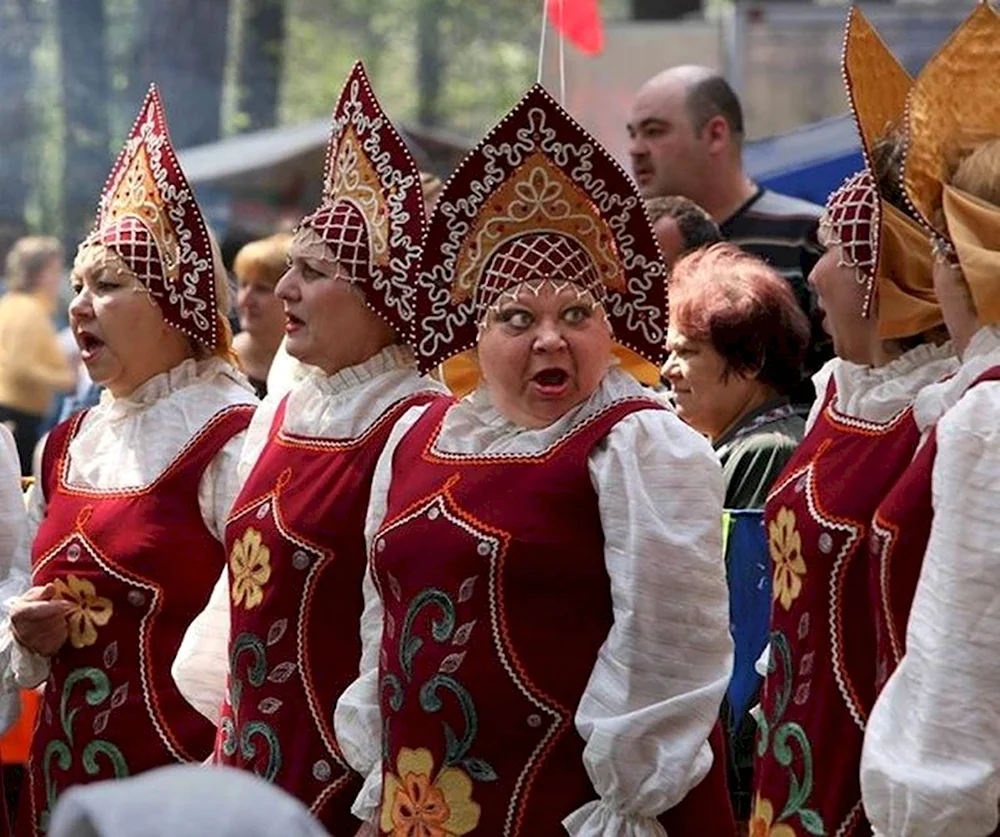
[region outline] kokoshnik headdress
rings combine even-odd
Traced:
[[[106,182],[100,201],[95,228],[80,248],[102,245],[115,253],[155,299],[168,323],[208,348],[218,346],[220,331],[216,284],[216,266],[206,223],[171,143],[161,98],[154,84],[149,91],[124,146]]]
[[[828,243],[840,245],[842,265],[854,268],[866,291],[861,316],[869,317],[878,296],[878,327],[882,338],[895,338],[919,334],[943,321],[933,290],[932,265],[928,236],[921,226],[889,202],[876,178],[876,148],[879,142],[904,129],[906,103],[913,81],[860,10],[852,6],[846,25],[842,58],[842,71],[851,109],[859,134],[865,167],[851,177],[829,197],[820,227]]]
[[[603,305],[618,341],[658,366],[663,363],[667,310],[666,271],[636,186],[606,150],[539,86],[535,85],[462,162],[444,187],[431,219],[419,277],[416,343],[420,368],[426,370],[475,345],[480,323],[500,297],[523,283],[571,284]]]
[[[1000,98],[996,94],[995,77],[1000,57],[1000,17],[985,1],[978,6],[928,62],[915,83],[908,109],[909,143],[905,157],[903,181],[909,201],[935,237],[938,251],[958,259],[982,322],[1000,323],[1000,207],[949,184],[963,156],[984,140],[1000,139]]]
[[[377,101],[362,64],[357,62],[349,75],[335,109],[326,155],[323,193],[320,206],[300,222],[320,236],[329,255],[345,272],[344,278],[363,287],[367,304],[404,339],[412,337],[414,280],[426,229],[420,174],[407,146]]]

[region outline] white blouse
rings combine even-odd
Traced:
[[[361,436],[401,399],[421,391],[445,391],[441,386],[418,375],[411,350],[398,345],[388,347],[362,364],[346,368],[331,376],[314,367],[299,365],[302,376],[290,392],[282,427],[289,433],[327,439],[351,439]],[[173,665],[172,673],[179,690],[186,700],[213,723],[217,723],[224,698],[228,666],[230,619],[228,571],[223,571],[204,610],[189,627]],[[247,434],[238,469],[241,487],[266,444],[276,412],[284,395],[270,392],[255,415]]]
[[[881,367],[862,366],[836,357],[829,361],[813,376],[817,396],[806,422],[806,434],[811,429],[824,405],[828,383],[832,376],[836,387],[836,410],[842,414],[872,422],[884,423],[890,420],[902,410],[913,404],[915,420],[922,431],[930,426],[936,418],[921,402],[928,397],[927,388],[954,373],[959,368],[959,361],[954,352],[954,345],[950,341],[940,346],[921,344]]]
[[[106,390],[99,405],[88,412],[69,448],[68,483],[86,488],[104,490],[145,487],[155,481],[179,455],[186,444],[217,412],[238,404],[256,405],[254,392],[243,375],[218,357],[202,361],[187,360],[169,371],[152,377],[128,396],[116,399]],[[0,654],[10,651],[10,666],[5,669],[5,688],[33,688],[48,679],[49,659],[26,650],[14,640],[7,615],[9,600],[31,586],[31,545],[45,513],[45,499],[37,481],[28,498],[27,531],[15,556],[10,583],[4,589],[3,619],[0,623]],[[225,521],[239,486],[236,467],[246,433],[236,434],[211,461],[198,484],[198,500],[203,520],[210,531],[222,542]]]
[[[24,589],[23,573],[14,568],[15,556],[24,535],[26,516],[24,497],[21,487],[19,458],[14,438],[5,425],[0,424],[0,602],[4,602]],[[0,734],[6,731],[17,719],[20,713],[20,698],[16,690],[0,694]],[[0,670],[9,669],[9,644],[0,653]]]
[[[611,584],[614,625],[599,653],[576,715],[576,727],[586,743],[583,759],[599,800],[585,805],[563,820],[568,833],[577,837],[651,837],[664,835],[656,816],[678,804],[707,774],[714,759],[708,740],[732,671],[732,643],[729,631],[728,597],[721,543],[721,517],[724,492],[720,465],[709,443],[667,410],[635,412],[619,422],[589,456],[589,473],[597,494],[605,542],[605,563]],[[525,430],[501,417],[482,388],[448,411],[436,448],[463,454],[537,453],[608,404],[647,393],[628,374],[613,368],[592,398],[544,430]],[[366,607],[361,623],[363,650],[360,677],[339,700],[334,719],[339,742],[350,765],[367,778],[353,810],[360,819],[373,820],[381,800],[381,724],[377,685],[383,611],[369,573],[364,584]],[[376,468],[366,532],[369,549],[384,517],[395,448],[424,410],[414,407],[397,424]]]
[[[908,624],[905,655],[878,698],[867,726],[861,766],[861,780],[865,810],[877,836],[889,837],[984,837],[997,829],[1000,798],[1000,520],[1000,382],[989,382],[963,392],[984,370],[1000,364],[1000,326],[982,328],[970,343],[956,378],[933,393],[941,413],[959,396],[958,403],[944,414],[937,426],[938,449],[932,472],[933,524]]]

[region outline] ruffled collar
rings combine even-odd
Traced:
[[[1000,325],[989,325],[979,329],[968,344],[960,365],[954,375],[931,385],[922,390],[915,407],[915,415],[918,425],[923,430],[935,424],[945,412],[955,405],[973,382],[989,369],[1000,364]]]
[[[646,391],[632,376],[618,368],[611,367],[596,391],[586,400],[546,427],[537,429],[526,428],[503,415],[496,407],[487,386],[482,384],[447,412],[436,447],[445,452],[464,454],[501,453],[527,453],[545,450],[581,422],[613,403],[627,398],[646,397],[656,401],[656,395]]]
[[[106,390],[102,393],[100,407],[106,411],[107,418],[112,421],[123,419],[177,392],[193,385],[206,382],[221,376],[225,376],[242,385],[252,393],[252,387],[243,374],[222,358],[212,357],[204,360],[187,359],[166,372],[157,374],[138,386],[133,392],[126,396],[116,397]]]
[[[834,360],[832,372],[837,388],[835,408],[841,414],[868,421],[881,422],[890,420],[902,410],[913,404],[921,390],[953,373],[958,366],[953,344],[949,341],[941,345],[921,344],[881,367],[870,367]],[[818,397],[822,399],[826,391],[817,389]]]
[[[311,386],[326,396],[334,396],[369,382],[376,378],[389,372],[412,368],[416,366],[413,350],[406,346],[395,344],[383,349],[378,353],[359,364],[342,369],[332,375],[328,375],[322,370],[315,367],[309,367],[304,380],[308,380]]]

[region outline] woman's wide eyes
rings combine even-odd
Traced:
[[[563,314],[563,318],[568,324],[575,325],[583,322],[590,316],[590,311],[582,306],[575,306],[566,310]]]
[[[502,322],[515,328],[522,329],[529,327],[533,323],[533,318],[530,312],[520,309],[515,309],[502,312],[500,318]]]

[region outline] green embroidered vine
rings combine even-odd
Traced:
[[[65,740],[53,740],[48,743],[43,753],[43,770],[46,798],[46,806],[39,818],[39,830],[47,832],[50,818],[58,796],[52,774],[52,762],[54,757],[59,771],[68,771],[73,763],[74,723],[80,708],[68,710],[70,696],[78,682],[90,682],[90,687],[82,696],[89,707],[99,707],[112,695],[109,677],[101,670],[91,666],[72,671],[65,679],[60,697],[60,721]],[[128,765],[120,749],[110,742],[102,739],[94,739],[86,744],[81,755],[81,762],[88,776],[97,777],[101,772],[97,757],[102,756],[107,760],[114,778],[123,778],[129,775]],[[113,699],[112,708],[116,705]]]
[[[269,677],[266,647],[263,640],[251,633],[242,633],[235,639],[230,655],[230,669],[231,673],[230,696],[231,716],[223,719],[220,727],[222,735],[221,749],[225,756],[231,758],[239,752],[240,757],[248,762],[255,761],[257,754],[257,747],[252,739],[259,736],[268,744],[268,760],[263,772],[255,768],[254,773],[267,781],[273,782],[282,764],[280,743],[277,735],[271,726],[259,720],[251,721],[240,727],[234,719],[238,718],[243,691],[243,682],[238,675],[240,660],[246,653],[250,655],[245,672],[247,681],[253,688],[261,688]],[[276,682],[285,682],[295,668],[286,663],[275,667],[269,676]],[[271,645],[277,640],[273,637],[269,637]]]
[[[805,732],[799,724],[789,721],[778,726],[788,706],[792,692],[793,668],[790,647],[786,637],[781,632],[773,632],[770,637],[770,659],[768,667],[768,685],[773,685],[779,664],[782,675],[774,704],[774,713],[769,717],[763,714],[759,721],[758,756],[764,757],[770,747],[776,762],[789,771],[789,786],[788,799],[778,818],[777,823],[796,816],[806,832],[817,837],[826,837],[826,828],[820,813],[805,806],[813,790],[813,761],[811,745]],[[789,742],[795,742],[801,755],[802,767],[801,779],[796,773],[794,762],[795,751]]]
[[[448,723],[443,724],[446,746],[444,766],[462,765],[471,776],[480,781],[493,781],[497,779],[496,773],[488,763],[481,759],[467,757],[478,731],[478,717],[470,694],[458,681],[447,675],[437,674],[422,686],[419,693],[421,709],[431,714],[439,712],[443,707],[443,702],[437,693],[439,688],[447,689],[456,696],[466,724],[466,731],[460,740]]]
[[[446,655],[438,672],[420,686],[418,694],[421,709],[428,714],[436,714],[445,707],[439,691],[448,691],[454,696],[462,713],[465,727],[460,737],[448,723],[442,723],[445,742],[445,757],[442,767],[462,766],[474,780],[486,782],[498,779],[496,772],[487,761],[468,756],[478,732],[478,717],[471,694],[453,675],[461,665],[465,655],[464,651]],[[411,602],[408,608],[398,645],[399,663],[407,683],[413,679],[413,663],[425,645],[422,637],[412,636],[413,627],[420,613],[428,607],[437,607],[441,615],[431,621],[431,638],[438,644],[464,645],[468,640],[472,622],[456,633],[457,617],[456,607],[450,595],[442,590],[432,588],[420,592]],[[389,672],[382,677],[380,686],[391,710],[397,712],[403,708],[405,689],[402,679]],[[463,583],[459,596],[459,603],[471,598],[475,577]],[[384,734],[383,745],[385,760],[389,760],[388,735]],[[387,733],[390,718],[385,718],[383,733]]]
[[[257,753],[257,749],[253,742],[254,736],[259,736],[265,740],[269,746],[268,761],[264,772],[255,771],[257,775],[272,783],[281,767],[282,760],[279,740],[277,735],[271,727],[260,721],[251,721],[244,726],[240,738],[240,752],[242,757],[249,761],[255,760]]]
[[[450,638],[455,628],[456,616],[455,607],[450,598],[445,592],[435,589],[427,589],[418,594],[411,603],[407,613],[399,644],[400,664],[408,679],[412,677],[412,664],[424,641],[419,637],[411,637],[413,624],[420,613],[427,606],[437,605],[442,610],[442,616],[431,623],[431,634],[436,643],[446,643]]]

